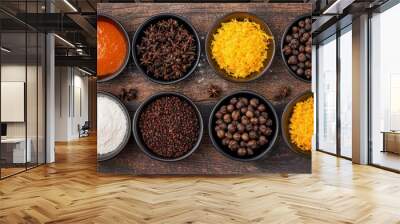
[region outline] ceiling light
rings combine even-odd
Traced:
[[[75,48],[75,45],[68,41],[62,37],[56,34],[53,35],[68,45],[73,48]]]
[[[63,0],[65,4],[67,4],[74,12],[78,12],[78,10],[67,0]]]
[[[12,51],[4,47],[1,47],[1,49],[0,47],[1,51],[3,51],[7,53],[10,53]]]
[[[326,15],[327,14],[342,14],[344,9],[346,8],[354,2],[356,0],[337,0],[325,10],[324,11],[322,14]]]
[[[84,73],[91,76],[92,74],[93,76],[93,74],[83,69],[78,67],[78,71],[79,70]]]

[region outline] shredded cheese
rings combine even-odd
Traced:
[[[307,151],[311,150],[312,139],[314,124],[314,120],[313,97],[311,97],[306,100],[299,102],[294,106],[290,121],[289,127],[289,131],[291,142],[297,146],[302,150]]]
[[[211,44],[212,52],[212,56],[216,61],[219,67],[235,78],[245,78],[254,72],[259,72],[263,67],[263,62],[267,57],[268,43],[273,37],[268,35],[261,29],[260,25],[254,22],[251,22],[247,19],[240,21],[233,19],[231,22],[223,23],[217,31]]]

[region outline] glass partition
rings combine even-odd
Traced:
[[[27,37],[26,32],[14,32],[4,33],[1,34],[1,45],[2,49],[1,64],[1,123],[2,127],[1,148],[1,173],[2,177],[6,177],[22,171],[26,170],[26,162],[30,162],[31,154],[30,147],[30,142],[27,141],[26,104],[27,78],[27,68],[26,64],[27,56],[27,50],[26,45]]]
[[[46,163],[46,153],[45,148],[46,150],[45,139],[45,125],[46,123],[45,118],[46,111],[45,107],[46,91],[46,83],[45,85],[46,78],[45,74],[46,56],[45,47],[46,43],[45,34],[41,33],[38,33],[38,49],[37,80],[37,104],[38,102],[37,109],[37,159],[38,165]]]
[[[371,89],[370,100],[370,116],[371,124],[370,128],[371,146],[370,159],[372,164],[400,171],[400,101],[398,97],[400,94],[400,71],[398,54],[400,51],[400,44],[392,44],[398,42],[398,30],[393,27],[397,27],[400,20],[400,4],[397,5],[381,13],[373,15],[371,19],[371,74],[370,85]]]
[[[336,124],[336,98],[337,94],[336,87],[336,47],[336,34],[319,44],[317,55],[318,69],[317,68],[318,78],[317,86],[318,90],[318,128],[318,150],[336,154],[336,136],[337,131]]]
[[[34,28],[29,26],[7,14],[0,12],[0,45],[1,49],[0,66],[0,88],[1,92],[0,105],[1,134],[0,155],[0,177],[1,179],[37,166],[41,164],[45,163],[45,94],[46,90],[45,81],[45,61],[46,57],[45,46],[46,42],[44,34]],[[42,12],[43,1],[30,1],[27,6],[27,1],[20,1],[18,4],[18,9],[23,17],[21,12],[36,13]],[[10,21],[17,25],[10,26]]]
[[[27,32],[27,47],[28,57],[27,66],[27,96],[26,100],[27,126],[27,151],[31,153],[29,153],[29,159],[27,162],[28,169],[37,165],[38,149],[37,129],[38,115],[38,97],[37,93],[38,89],[38,68],[37,64],[38,60],[38,50],[37,46],[38,36],[36,32]]]
[[[341,35],[339,39],[340,47],[340,60],[340,98],[340,154],[345,157],[352,158],[352,29],[351,25],[341,31]]]

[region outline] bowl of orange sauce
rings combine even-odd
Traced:
[[[102,14],[98,14],[97,19],[97,81],[100,82],[108,81],[114,78],[120,74],[124,69],[129,61],[130,49],[130,44],[128,35],[126,31],[121,24],[115,19],[110,16]]]

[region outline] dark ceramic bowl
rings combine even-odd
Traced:
[[[259,94],[251,91],[238,91],[230,94],[221,99],[215,106],[212,111],[210,116],[208,125],[209,135],[214,146],[220,153],[229,158],[233,160],[242,161],[252,161],[260,159],[270,152],[275,143],[278,136],[279,130],[279,121],[278,116],[274,107],[269,101]],[[227,105],[232,97],[243,97],[250,98],[255,97],[259,99],[261,103],[265,104],[268,113],[273,122],[271,129],[273,130],[272,135],[268,139],[268,144],[259,149],[257,153],[252,156],[239,157],[234,153],[226,146],[222,145],[221,140],[217,136],[214,126],[216,119],[215,114],[219,109],[222,105]]]
[[[293,109],[296,104],[297,103],[305,100],[313,96],[313,94],[310,90],[299,95],[287,104],[285,108],[281,119],[281,123],[282,133],[284,140],[291,150],[295,151],[294,152],[302,154],[302,155],[311,156],[311,151],[306,151],[302,150],[290,141],[289,128],[290,118],[293,112]]]
[[[284,62],[286,68],[292,76],[299,80],[309,83],[311,83],[311,79],[308,79],[302,76],[297,75],[290,67],[287,62],[287,59],[282,50],[284,48],[286,36],[294,25],[298,23],[299,21],[308,17],[312,18],[311,17],[311,15],[303,15],[301,16],[296,18],[286,29],[282,37],[280,45],[280,50],[282,59]]]
[[[133,134],[136,141],[140,149],[148,156],[153,159],[166,162],[170,162],[179,161],[184,159],[190,156],[200,145],[203,134],[203,120],[200,112],[196,105],[195,105],[191,99],[184,95],[176,92],[160,92],[151,96],[143,102],[137,110],[134,116],[133,123]],[[142,139],[139,126],[139,119],[142,112],[150,103],[159,98],[164,96],[176,96],[183,100],[187,102],[195,109],[197,116],[199,124],[199,128],[198,137],[196,142],[192,149],[185,154],[180,157],[174,158],[165,158],[160,156],[156,154],[146,146]]]
[[[195,70],[200,60],[201,48],[199,37],[197,32],[192,24],[185,18],[181,16],[175,14],[167,13],[158,14],[151,17],[142,23],[137,30],[134,35],[132,42],[132,53],[133,59],[138,69],[152,81],[159,84],[173,84],[181,81],[185,79],[191,75]],[[177,20],[179,24],[183,25],[194,37],[196,42],[196,59],[188,70],[185,75],[178,79],[166,81],[166,80],[157,79],[153,77],[146,73],[146,68],[140,64],[140,61],[136,46],[140,44],[144,31],[151,25],[156,23],[161,20],[172,19],[170,18]]]
[[[127,32],[120,22],[114,18],[108,15],[100,14],[97,15],[97,20],[101,19],[108,20],[114,23],[116,27],[118,27],[120,30],[124,35],[126,40],[127,46],[126,52],[127,52],[125,57],[124,62],[120,68],[114,73],[109,75],[102,79],[97,79],[97,82],[105,82],[110,80],[116,77],[124,70],[128,63],[129,59],[131,46],[130,43],[130,39],[127,33]]]
[[[125,135],[123,140],[116,149],[106,154],[97,154],[97,160],[100,161],[104,161],[110,159],[114,157],[122,151],[128,142],[129,139],[131,135],[131,123],[129,114],[125,106],[124,105],[118,98],[111,94],[106,92],[98,91],[97,93],[97,97],[101,96],[106,97],[112,100],[117,103],[124,112],[124,113],[128,119],[127,122],[127,127],[128,129],[126,134]]]
[[[207,60],[211,67],[216,71],[218,75],[227,80],[234,82],[247,82],[252,81],[260,77],[267,72],[271,65],[275,54],[275,43],[274,36],[271,31],[267,24],[259,17],[253,14],[245,12],[234,12],[224,16],[220,18],[215,22],[210,30],[207,35],[205,45],[206,54]],[[254,22],[260,25],[261,29],[268,35],[273,37],[269,44],[267,56],[263,63],[263,67],[260,72],[255,72],[251,73],[248,77],[240,79],[230,76],[225,70],[221,69],[215,60],[212,56],[211,44],[213,40],[213,36],[222,25],[222,23],[226,23],[232,21],[230,20],[235,19],[239,21],[243,21],[244,19],[248,19],[249,21]]]

